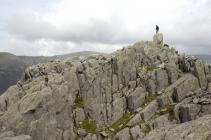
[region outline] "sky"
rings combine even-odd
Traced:
[[[127,0],[0,0],[0,52],[9,52],[18,55],[38,56],[39,55],[49,56],[69,53],[81,51],[95,51],[109,53],[128,45],[131,45],[138,41],[145,40],[152,40],[152,37],[155,32],[155,26],[156,24],[160,26],[160,32],[162,32],[164,36],[164,42],[180,51],[178,52],[189,54],[211,54],[211,0]]]

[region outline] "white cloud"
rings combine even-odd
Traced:
[[[122,45],[133,43],[139,40],[151,40],[151,38],[154,33],[154,28],[155,24],[160,25],[161,30],[164,34],[166,42],[174,46],[183,52],[191,53],[195,53],[199,52],[204,53],[211,53],[211,42],[210,38],[211,34],[211,3],[207,0],[195,1],[197,0],[179,0],[175,1],[171,0],[101,0],[91,0],[87,1],[83,0],[61,0],[49,6],[46,11],[29,10],[18,12],[8,21],[5,30],[10,34],[10,38],[4,47],[8,47],[9,44],[12,49],[5,49],[17,54],[27,54],[27,53],[22,53],[30,48],[34,48],[34,51],[28,54],[35,55],[48,55],[59,54],[76,51],[90,50],[106,52],[110,52]],[[17,48],[19,43],[19,51]],[[16,43],[12,42],[15,40]]]
[[[3,42],[3,45],[8,47],[4,48],[1,48],[3,52],[15,52],[16,55],[38,56],[50,56],[64,54],[72,52],[84,51],[88,51],[105,52],[110,53],[116,50],[121,48],[124,45],[122,44],[111,44],[91,43],[80,43],[80,44],[68,41],[57,41],[46,39],[42,39],[35,41],[31,42],[31,41],[16,39],[11,39]]]

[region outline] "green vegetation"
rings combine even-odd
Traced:
[[[78,127],[81,128],[85,129],[87,131],[85,132],[97,134],[96,128],[97,130],[97,128],[95,123],[87,117],[88,118],[85,118],[83,122],[81,124],[80,123]]]
[[[149,95],[145,97],[145,100],[143,105],[145,106],[145,103],[147,105],[148,104],[156,98],[158,96],[155,94],[149,94]]]
[[[153,67],[147,66],[146,68],[147,72],[151,72],[155,70],[155,68]]]
[[[171,112],[174,110],[174,105],[166,105],[165,107],[155,114],[160,116]]]
[[[78,96],[77,95],[73,105],[73,109],[78,108],[83,108],[84,106],[82,97]]]
[[[134,126],[137,125],[142,125],[146,122],[143,120],[141,120],[141,121],[134,125]]]
[[[150,124],[146,124],[144,128],[143,127],[142,132],[146,134],[147,132],[148,134],[151,130],[150,126],[148,125]]]
[[[168,104],[170,105],[166,105],[163,109],[160,109],[162,110],[158,112],[155,114],[159,116],[169,113],[169,115],[168,119],[171,121],[175,120],[174,110],[174,106],[176,105],[174,105]]]
[[[110,126],[112,127],[106,129],[105,132],[110,136],[114,135],[115,134],[125,127],[125,126],[131,119],[131,118],[135,115],[131,113],[127,113],[122,116],[124,117],[122,117],[114,123]],[[111,131],[112,128],[113,131]]]

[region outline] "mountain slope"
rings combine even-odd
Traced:
[[[68,58],[63,60],[46,62],[42,67],[48,73],[49,81],[47,85],[42,76],[38,76],[39,68],[35,65],[27,69],[25,74],[28,75],[28,70],[33,76],[21,81],[22,87],[15,85],[10,87],[0,98],[0,138],[7,139],[13,139],[20,137],[29,140],[100,140],[114,140],[118,139],[125,140],[134,139],[155,140],[187,140],[210,139],[211,133],[211,78],[211,66],[197,59],[183,55],[177,54],[176,50],[163,44],[163,37],[160,33],[153,36],[153,41],[139,42],[108,55],[98,55],[75,59]]]
[[[211,55],[193,55],[196,57],[204,61],[205,62],[209,63],[210,65],[211,63]]]
[[[77,57],[82,56],[86,57],[93,54],[101,54],[97,52],[87,51],[83,51],[85,52],[79,52],[62,55],[54,56],[50,57],[38,56],[16,56],[12,54],[8,53],[4,53],[0,52],[0,95],[10,86],[16,83],[21,77],[21,76],[28,65],[29,66],[34,65],[40,63],[45,63],[52,60],[59,59],[64,59],[68,57]]]
[[[21,75],[26,67],[27,65],[18,57],[14,55],[7,53],[0,53],[0,94],[4,92],[8,87],[14,84],[20,79]]]

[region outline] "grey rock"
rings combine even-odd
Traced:
[[[204,67],[203,63],[200,61],[196,61],[194,64],[194,73],[196,77],[197,77],[199,81],[200,86],[204,91],[207,87],[207,79],[205,74]]]
[[[209,137],[211,130],[210,124],[211,122],[211,115],[207,115],[207,116],[202,117],[192,121],[181,124],[174,125],[169,127],[158,129],[156,129],[150,132],[143,140],[155,140],[153,139],[160,140],[179,140],[183,139],[184,140],[188,140],[193,139],[191,140],[205,139],[209,138]]]
[[[129,127],[133,126],[138,123],[142,121],[142,119],[139,113],[135,115],[135,116],[125,125]]]
[[[116,92],[118,89],[118,82],[117,75],[113,74],[112,77],[112,92]]]
[[[156,90],[156,86],[155,79],[149,79],[148,81],[147,79],[146,85],[148,93],[149,91],[151,94],[155,94]]]
[[[77,125],[85,119],[85,117],[84,110],[81,108],[76,108],[74,111],[74,118]]]
[[[112,122],[115,122],[123,116],[125,112],[126,104],[126,99],[124,97],[114,100],[114,102],[112,104]]]
[[[122,140],[129,140],[130,139],[130,135],[129,128],[125,127],[127,128],[125,128],[117,133],[114,137],[113,139],[115,140],[119,140],[117,139]]]
[[[175,112],[175,114],[178,114],[179,118],[179,120],[181,123],[196,119],[196,118],[199,113],[201,109],[201,106],[196,104],[181,104],[183,105],[179,105],[179,107],[178,112]]]
[[[10,131],[8,131],[0,133],[0,138],[9,137],[13,137],[14,136],[14,132]]]
[[[152,124],[152,128],[155,129],[162,127],[164,127],[168,125],[170,125],[170,123],[168,119],[168,115],[169,114],[160,116],[153,121]]]
[[[153,41],[139,42],[133,45],[115,52],[109,55],[92,56],[83,59],[79,58],[54,61],[43,64],[45,70],[49,75],[49,81],[47,87],[44,83],[43,77],[37,75],[38,71],[36,66],[29,67],[25,73],[25,79],[20,81],[23,85],[23,87],[16,85],[9,88],[0,98],[0,134],[8,130],[15,133],[4,134],[4,137],[16,137],[24,135],[30,136],[32,139],[47,140],[92,139],[103,139],[95,134],[87,134],[88,129],[79,128],[82,120],[88,118],[96,128],[100,132],[108,128],[112,133],[111,125],[116,122],[124,120],[123,116],[127,113],[133,112],[135,114],[126,125],[121,124],[123,130],[119,131],[114,137],[104,139],[129,139],[132,137],[135,139],[142,139],[142,134],[136,125],[144,121],[148,124],[153,124],[154,128],[158,128],[166,131],[159,132],[158,139],[165,134],[172,126],[168,124],[167,117],[157,117],[156,112],[169,104],[181,103],[175,106],[175,117],[182,122],[193,120],[210,113],[210,94],[205,90],[206,84],[206,80],[209,74],[209,67],[198,61],[184,56],[180,57],[173,49],[163,46],[163,38],[162,34],[156,34]],[[146,96],[156,93],[156,99],[143,105]],[[193,101],[194,97],[198,99],[198,102]],[[199,85],[204,89],[199,91]],[[153,133],[160,130],[153,130]],[[128,127],[132,127],[130,131]],[[211,87],[209,83],[208,88]]]
[[[156,89],[157,92],[167,87],[168,85],[168,76],[165,70],[161,69],[157,69],[159,70],[156,70],[155,75],[156,73],[156,86],[157,84]]]
[[[132,137],[133,140],[136,140],[141,139],[145,136],[143,132],[141,132],[141,130],[139,126],[137,125],[133,127],[130,129],[130,130]]]
[[[180,80],[183,81],[183,82],[176,87],[175,88],[175,92],[174,90],[173,96],[174,100],[178,102],[185,98],[187,95],[189,91],[193,91],[199,88],[198,82],[197,78],[192,75],[186,75],[185,77]]]
[[[143,104],[145,100],[146,93],[145,89],[144,89],[140,87],[139,87],[137,88],[136,89],[136,90],[130,94],[127,98],[128,105],[128,109],[132,112],[133,112]]]
[[[5,137],[1,137],[0,136],[1,140],[32,140],[31,136],[27,135],[21,135],[17,136]]]
[[[202,105],[201,107],[200,114],[198,115],[203,116],[211,113],[211,104],[207,105]]]
[[[211,81],[211,74],[207,74],[209,75],[206,75],[207,81],[209,84]]]
[[[160,33],[158,33],[154,35],[153,38],[153,42],[157,45],[162,46],[163,44],[163,35]]]
[[[79,136],[83,136],[87,135],[87,133],[85,129],[79,128],[78,127],[77,133]]]
[[[130,81],[129,84],[129,88],[130,90],[134,90],[136,87],[136,81]]]
[[[146,106],[141,112],[140,114],[143,120],[146,121],[150,119],[151,119],[151,117],[155,114],[158,109],[158,104],[156,100],[153,101]]]
[[[178,77],[179,73],[178,75],[178,70],[175,64],[170,64],[172,63],[165,65],[166,72],[167,70],[169,84],[173,84],[176,80],[177,82]]]
[[[84,138],[82,139],[85,140],[98,140],[96,135],[94,134],[88,133],[88,135]]]

